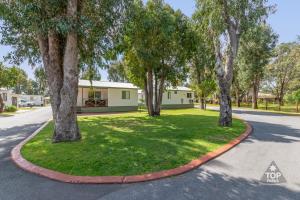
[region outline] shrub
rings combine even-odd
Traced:
[[[6,106],[5,109],[6,112],[16,112],[17,111],[17,107],[15,106]]]

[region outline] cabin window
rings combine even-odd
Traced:
[[[88,95],[89,99],[101,99],[101,91],[89,91]]]
[[[3,93],[2,95],[3,99],[3,101],[7,101],[7,93]]]
[[[192,93],[187,93],[187,98],[192,98]]]
[[[177,91],[174,91],[174,94],[177,94]]]
[[[167,97],[168,95],[168,99],[171,99],[171,92],[168,92]]]
[[[122,91],[122,99],[130,99],[130,91]]]
[[[93,94],[95,95],[95,99],[101,99],[101,92],[99,91],[97,91]]]

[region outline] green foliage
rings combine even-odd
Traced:
[[[248,89],[254,86],[254,85],[259,86],[260,82],[264,76],[267,64],[269,63],[274,48],[277,40],[277,35],[273,33],[272,28],[264,24],[260,24],[251,28],[245,33],[241,39],[241,43],[235,68],[236,74],[235,80],[239,83],[241,87]]]
[[[123,62],[116,61],[118,62],[112,62],[108,69],[108,79],[109,81],[120,82],[127,82],[127,79],[125,71],[125,66]]]
[[[101,74],[98,68],[94,66],[90,65],[86,66],[81,69],[81,79],[88,80],[92,83],[93,79],[95,81],[100,81],[101,79]]]
[[[243,0],[230,0],[232,1],[217,0],[213,1],[209,0],[197,0],[196,3],[197,10],[194,16],[194,18],[198,19],[201,23],[203,28],[207,30],[208,34],[210,31],[211,35],[207,35],[207,37],[218,37],[221,35],[226,34],[227,29],[231,29],[227,21],[228,20],[232,21],[236,29],[240,32],[236,33],[241,36],[246,33],[249,28],[256,26],[257,22],[259,22],[263,16],[267,16],[269,13],[274,11],[274,6],[267,6],[267,0],[257,0],[253,1]],[[229,15],[230,19],[227,18]]]
[[[39,67],[34,70],[34,74],[37,86],[37,94],[44,95],[46,94],[47,86],[47,80],[45,70],[43,67]]]
[[[285,100],[286,102],[295,104],[296,103],[300,103],[300,89],[299,89],[295,91],[286,95],[285,98]]]
[[[0,18],[2,21],[0,32],[2,36],[1,39],[1,44],[13,46],[13,51],[6,58],[18,64],[28,59],[30,64],[35,65],[41,61],[41,57],[39,47],[37,41],[38,34],[48,34],[49,30],[57,32],[63,39],[71,31],[77,31],[79,38],[80,62],[80,66],[89,65],[93,65],[102,67],[105,65],[104,60],[112,58],[110,52],[121,31],[121,27],[127,16],[127,11],[133,0],[91,0],[79,1],[78,18],[74,19],[65,14],[68,1],[62,0],[45,1],[43,0],[34,0],[30,1],[24,0],[3,0],[0,4]]]
[[[17,107],[15,106],[5,106],[5,110],[4,108],[5,112],[16,112],[17,111]]]
[[[212,41],[205,39],[205,33],[201,31],[200,25],[193,21],[191,29],[192,34],[191,41],[192,47],[191,51],[190,66],[190,78],[191,86],[196,93],[197,98],[204,98],[204,99],[216,91],[217,86],[215,80],[214,68],[215,64],[215,58]]]
[[[27,75],[25,71],[19,68],[14,66],[12,67],[7,67],[0,63],[0,88],[2,87],[7,88],[11,88],[16,87],[27,79]]]
[[[185,75],[187,71],[185,64],[188,54],[189,45],[190,45],[188,32],[189,28],[188,19],[179,11],[175,11],[161,0],[149,0],[146,5],[143,5],[142,1],[136,1],[133,8],[133,15],[126,27],[123,43],[126,75],[130,81],[141,87],[144,87],[144,81],[147,69],[152,69],[157,77],[165,77],[166,82],[172,85],[177,85],[187,77]]]
[[[228,128],[219,127],[217,124],[218,118],[218,113],[213,111],[201,111],[197,109],[180,109],[176,110],[169,110],[163,111],[163,116],[155,118],[147,116],[145,112],[141,112],[113,115],[79,117],[78,122],[82,135],[82,139],[80,142],[51,144],[51,131],[54,124],[51,123],[23,147],[21,152],[24,157],[31,162],[40,166],[65,173],[75,175],[88,175],[92,176],[115,175],[134,175],[175,168],[201,156],[222,146],[238,136],[245,130],[245,124],[239,120],[234,120],[232,127]]]
[[[296,41],[292,43],[283,43],[277,46],[274,52],[274,56],[268,66],[266,72],[266,76],[263,88],[265,91],[269,91],[277,95],[277,97],[282,99],[285,93],[289,91],[291,93],[296,90],[300,88],[299,80],[300,74],[300,45]]]

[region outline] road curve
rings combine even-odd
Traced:
[[[0,118],[0,200],[37,200],[41,199],[46,200],[78,200],[111,200],[134,200],[167,199],[165,200],[186,199],[214,199],[277,199],[281,200],[286,199],[300,199],[300,117],[296,116],[289,116],[265,112],[259,112],[248,110],[236,110],[235,114],[246,120],[253,126],[254,130],[251,136],[236,147],[216,159],[211,161],[197,169],[179,176],[169,178],[160,180],[142,183],[122,185],[81,185],[67,184],[54,181],[28,173],[16,167],[10,159],[10,152],[13,147],[35,130],[45,121],[50,117],[51,113],[49,107],[21,114],[13,117]],[[276,163],[287,182],[275,185],[262,183],[260,179],[272,161]]]

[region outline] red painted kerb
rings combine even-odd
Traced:
[[[40,167],[30,162],[23,158],[20,152],[22,146],[39,133],[48,123],[47,122],[30,136],[19,144],[12,150],[11,155],[12,160],[21,168],[29,172],[55,180],[68,183],[89,184],[110,184],[131,183],[149,181],[177,175],[187,172],[215,158],[229,150],[241,142],[249,136],[252,132],[252,128],[249,124],[245,122],[246,126],[246,131],[238,137],[227,144],[223,146],[212,152],[207,153],[207,154],[196,159],[187,164],[173,169],[150,173],[141,175],[125,176],[77,176],[69,175],[58,172]]]

